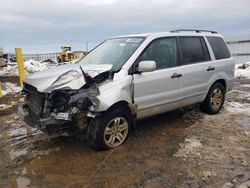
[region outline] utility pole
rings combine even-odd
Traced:
[[[25,71],[23,61],[23,57],[21,48],[15,48],[17,62],[19,75],[20,85],[22,88],[23,86],[23,82],[25,75]]]

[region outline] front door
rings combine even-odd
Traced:
[[[142,118],[148,116],[160,113],[174,109],[180,107],[182,102],[182,76],[181,69],[178,65],[178,59],[177,40],[174,36],[169,38],[164,38],[155,40],[149,44],[149,45],[140,56],[138,62],[146,60],[151,60],[156,62],[156,70],[151,72],[137,73],[134,74],[134,103],[138,105],[138,118]]]

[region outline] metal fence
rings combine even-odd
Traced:
[[[60,55],[60,52],[56,52],[52,53],[44,53],[28,54],[23,54],[23,60],[25,61],[31,59],[38,61],[43,61],[48,60],[57,61],[57,57]],[[73,53],[77,56],[81,56],[82,54],[86,54],[86,52],[82,51],[74,51]],[[10,58],[17,56],[14,54],[8,54]]]
[[[228,45],[229,49],[231,53],[234,58],[235,62],[238,63],[250,62],[250,35],[239,35],[241,36],[237,36],[227,37],[225,38]]]
[[[38,54],[23,54],[23,59],[26,60],[32,59],[38,61],[42,61],[50,59],[50,60],[57,61],[57,57],[61,54],[59,53],[40,53]]]
[[[58,52],[54,52],[56,53],[45,53],[29,54],[23,54],[23,60],[25,61],[31,59],[38,61],[42,61],[47,60],[49,59],[53,61],[57,61],[57,57],[60,53]],[[11,61],[15,61],[16,54],[10,53],[12,54],[8,54],[8,59]]]

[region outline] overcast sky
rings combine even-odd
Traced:
[[[59,51],[61,45],[71,45],[74,50],[80,50],[85,49],[85,42],[88,41],[90,48],[107,38],[116,35],[136,33],[164,31],[181,28],[192,28],[216,30],[225,36],[244,34],[250,34],[250,0],[87,0],[4,0],[0,0],[0,44],[6,52],[11,52],[16,47],[22,47],[24,53],[52,52]]]

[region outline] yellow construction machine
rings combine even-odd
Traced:
[[[72,51],[71,52],[71,47],[69,46],[62,46],[61,49],[62,50],[59,55],[58,54],[57,61],[58,63],[65,62],[72,62],[70,61],[74,60],[74,55]]]
[[[61,49],[62,50],[58,56],[57,57],[57,62],[60,63],[65,62],[74,63],[78,61],[84,56],[86,55],[86,52],[82,51],[74,51],[74,52],[72,51],[70,46],[62,46]]]

